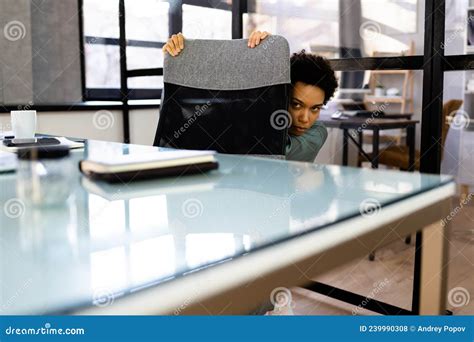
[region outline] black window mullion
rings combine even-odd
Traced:
[[[246,8],[247,0],[233,0],[232,3],[232,39],[238,39],[243,38],[243,15],[246,11]]]
[[[424,56],[405,56],[403,57],[370,57],[335,59],[331,59],[330,63],[333,68],[338,71],[349,71],[372,70],[422,70],[423,68]]]
[[[444,45],[445,31],[445,0],[431,0],[425,2],[425,44],[423,83],[422,117],[421,128],[421,144],[420,167],[420,172],[439,174],[441,165],[441,148],[442,116],[444,81],[444,50],[440,48]]]
[[[120,35],[119,39],[120,53],[120,71],[121,75],[120,79],[121,87],[120,85],[121,100],[123,104],[123,129],[124,143],[129,143],[130,141],[129,119],[128,96],[129,96],[127,72],[127,55],[126,51],[127,47],[126,38],[126,19],[125,4],[125,0],[119,0],[119,29]]]
[[[78,10],[79,32],[79,38],[80,46],[79,44],[80,53],[80,57],[81,79],[81,85],[82,101],[86,101],[87,98],[86,93],[86,79],[85,52],[84,29],[84,25],[83,4],[83,0],[78,0]]]
[[[169,12],[169,35],[178,34],[176,33],[182,32],[183,28],[182,12],[182,5],[183,1],[181,0],[170,0],[169,5],[170,3]]]
[[[444,59],[445,60],[444,67],[444,71],[448,71],[470,70],[474,69],[474,54],[468,54],[466,55],[457,55],[445,56]]]

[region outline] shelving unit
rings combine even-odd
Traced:
[[[382,96],[366,95],[364,101],[368,107],[372,105],[377,105],[381,103],[400,104],[400,113],[404,114],[407,113],[412,113],[414,110],[414,79],[412,70],[374,70],[370,72],[369,81],[369,87],[374,94],[377,85],[382,83],[379,76],[402,76],[403,78],[401,82],[402,86],[401,95],[395,96]],[[415,51],[414,42],[411,42],[408,50],[404,53],[408,55],[413,55]],[[379,52],[375,51],[372,57],[380,57],[381,55],[388,54],[385,52]]]

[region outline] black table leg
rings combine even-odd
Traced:
[[[416,233],[415,240],[415,246],[414,269],[413,287],[412,300],[412,311],[414,315],[419,315],[420,309],[419,300],[420,302],[421,278],[421,266],[422,244],[422,232],[420,231]]]
[[[360,130],[358,132],[358,139],[360,148],[362,151],[363,141],[363,132],[364,131]],[[362,160],[363,154],[360,152],[358,155],[358,167],[361,167],[362,165]]]
[[[408,171],[414,171],[415,169],[415,134],[416,130],[414,125],[411,125],[407,127],[407,143],[409,150],[409,160]]]
[[[343,129],[343,157],[342,164],[343,166],[347,166],[348,164],[348,129]]]
[[[375,128],[373,131],[372,151],[373,156],[372,157],[372,168],[376,169],[379,165],[379,140],[380,134],[379,129]]]

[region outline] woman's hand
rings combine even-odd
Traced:
[[[266,37],[270,35],[270,33],[265,31],[254,31],[250,36],[248,42],[248,47],[253,48],[259,45],[261,41],[265,39]]]
[[[174,57],[179,55],[184,48],[184,43],[185,39],[182,33],[177,33],[179,34],[172,35],[162,49],[164,53],[168,53]],[[248,47],[254,48],[260,44],[260,42],[270,35],[270,33],[265,31],[254,31],[250,36],[248,42]]]
[[[171,36],[163,47],[162,49],[164,53],[168,52],[171,56],[178,56],[180,52],[184,49],[184,41],[185,39],[182,33],[178,33]]]

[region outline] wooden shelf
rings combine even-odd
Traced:
[[[409,70],[372,70],[371,73],[374,74],[382,74],[389,75],[391,74],[396,75],[404,75],[409,73],[411,71]]]
[[[371,90],[371,94],[365,96],[364,101],[367,106],[383,103],[400,104],[400,113],[413,112],[414,110],[414,77],[413,70],[371,70],[369,77],[369,89]],[[399,94],[394,96],[391,95],[377,96],[375,91],[377,86],[383,83],[383,78],[391,75],[400,77],[401,87]],[[400,53],[411,56],[415,55],[415,46],[413,41],[409,45],[409,49],[404,53]],[[380,55],[386,54],[386,52],[374,51],[373,50],[372,57],[377,57]]]
[[[366,102],[373,102],[377,103],[382,102],[395,103],[399,103],[408,102],[412,100],[413,99],[406,98],[406,99],[400,96],[390,97],[392,96],[383,96],[379,97],[371,96],[366,96],[365,99]]]

